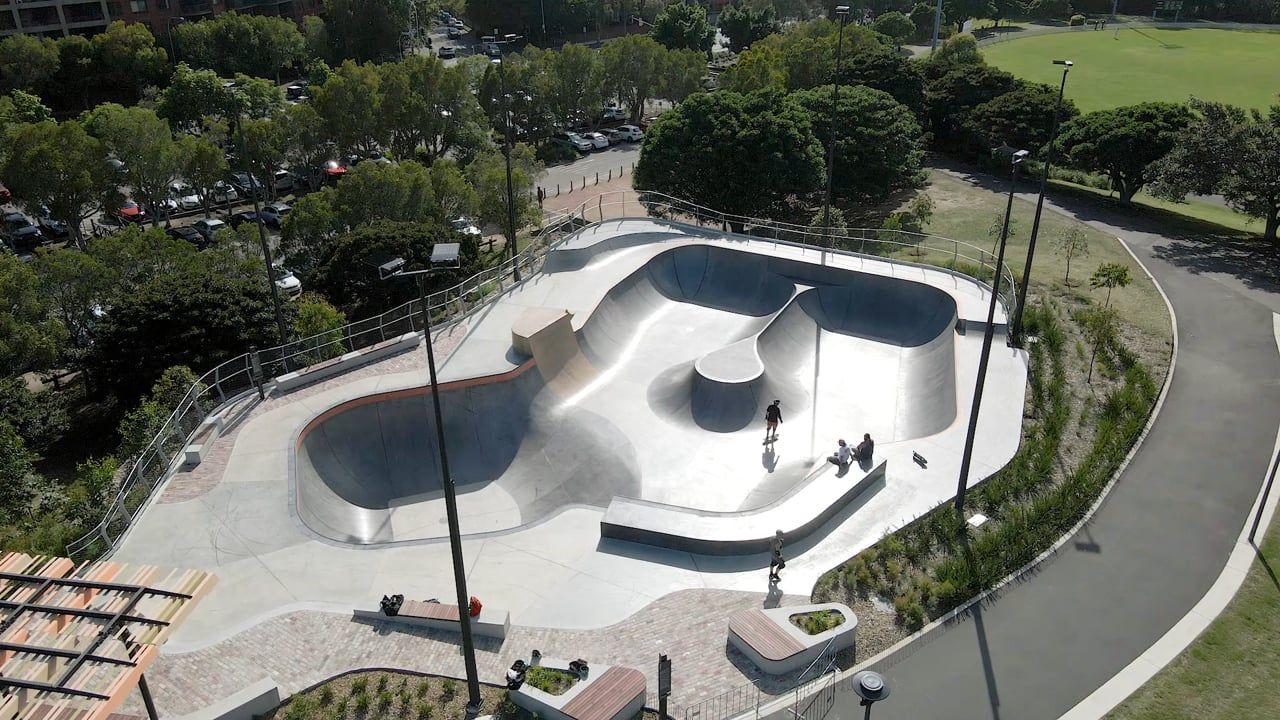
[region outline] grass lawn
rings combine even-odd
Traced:
[[[1280,717],[1280,645],[1275,639],[1280,632],[1280,586],[1273,568],[1280,564],[1280,525],[1273,524],[1241,589],[1221,616],[1182,654],[1107,717],[1111,720],[1225,720]]]
[[[1074,225],[1085,229],[1088,240],[1088,255],[1072,259],[1070,283],[1079,290],[1093,293],[1096,300],[1101,301],[1106,291],[1091,291],[1088,286],[1089,275],[1103,262],[1118,262],[1130,266],[1133,283],[1128,287],[1113,293],[1113,303],[1123,318],[1158,337],[1171,338],[1171,331],[1166,307],[1155,286],[1114,236],[1110,236],[1047,209],[1043,213],[1033,270],[1033,282],[1062,284],[1066,271],[1065,259],[1054,250],[1053,241],[1066,227]],[[929,233],[966,242],[989,251],[993,249],[994,239],[987,234],[994,218],[1005,210],[1006,195],[977,187],[945,173],[932,171],[927,191],[935,203],[934,215],[926,229]],[[1015,198],[1011,237],[1005,259],[1016,275],[1021,275],[1034,214],[1034,203]],[[1023,179],[1022,190],[1034,189],[1033,183]],[[903,259],[914,260],[909,254],[902,254]]]
[[[1071,59],[1075,61],[1065,93],[1084,112],[1155,100],[1182,102],[1193,96],[1248,107],[1263,108],[1275,103],[1280,86],[1280,33],[1201,29],[1157,29],[1122,25],[1117,30],[1087,31],[1031,36],[986,46],[981,51],[991,64],[1023,78],[1057,86],[1061,76],[1060,68],[1051,64],[1052,59]]]
[[[1189,197],[1186,202],[1179,203],[1156,198],[1140,190],[1133,198],[1134,205],[1153,210],[1158,210],[1217,225],[1233,230],[1261,235],[1265,225],[1260,219],[1252,218],[1223,205],[1204,201]],[[1051,179],[1049,185],[1092,194],[1100,197],[1113,197],[1114,193],[1092,187],[1064,181]]]

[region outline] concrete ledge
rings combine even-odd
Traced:
[[[621,666],[591,665],[587,678],[579,681],[561,695],[552,695],[531,686],[527,682],[517,689],[510,692],[510,698],[518,706],[547,720],[628,720],[637,716],[642,712],[646,694],[646,681],[642,671]],[[537,662],[539,666],[568,671],[569,661],[544,657]],[[609,685],[608,692],[602,694],[593,686],[602,681]]]
[[[276,391],[287,392],[310,383],[328,378],[366,364],[416,347],[421,341],[421,334],[414,332],[378,344],[364,350],[348,353],[329,361],[276,377],[275,382]]]
[[[775,531],[781,529],[790,544],[798,541],[819,527],[877,482],[885,478],[886,459],[874,458],[865,472],[855,465],[845,477],[840,477],[833,466],[823,460],[806,481],[778,500],[760,509],[742,512],[721,512],[701,511],[631,498],[615,497],[608,507],[601,523],[601,536],[700,554],[717,555],[736,555],[766,552],[770,549]]]
[[[456,632],[460,632],[460,622],[458,621],[408,616],[387,616],[379,610],[371,610],[355,609],[352,617],[359,620],[384,622]],[[476,635],[504,639],[510,628],[509,611],[485,607],[479,616],[470,618],[471,632]]]
[[[282,700],[278,684],[271,678],[265,678],[198,711],[182,716],[180,720],[252,720],[256,717],[262,715],[278,706]]]
[[[764,672],[775,675],[787,674],[806,667],[825,654],[831,655],[847,647],[854,647],[858,618],[848,606],[838,603],[822,603],[767,609],[753,609],[741,611],[730,617],[728,641]],[[845,617],[845,623],[818,634],[810,636],[790,621],[791,616],[822,610],[835,610]],[[762,622],[773,625],[773,631],[781,633],[803,649],[788,655],[773,652],[760,639],[751,627]]]

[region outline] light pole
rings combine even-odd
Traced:
[[[511,111],[511,98],[506,89],[505,76],[505,53],[500,46],[498,60],[501,92],[504,105],[505,147],[504,151],[507,193],[508,244],[513,268],[513,279],[517,282],[521,282],[521,275],[516,258],[516,228],[512,164],[513,134]],[[501,41],[497,40],[498,30],[494,29],[495,45],[504,46],[515,42],[521,38],[514,34],[506,34]]]
[[[842,57],[842,44],[844,28],[848,18],[850,9],[846,4],[835,7],[835,13],[839,21],[839,29],[835,68],[833,75],[833,89],[832,108],[830,122],[830,135],[827,162],[827,174],[823,218],[823,226],[829,243],[833,244],[831,234],[831,211],[837,126],[839,88],[840,80],[839,76]]]
[[[1048,147],[1040,180],[1039,193],[1021,283],[1018,287],[1014,318],[1011,326],[1011,336],[1020,343],[1023,313],[1043,207],[1048,177],[1054,157],[1056,136],[1067,76],[1074,63],[1070,60],[1054,60],[1053,64],[1063,66],[1063,70],[1058,97],[1053,116]]]
[[[943,0],[937,0],[935,9],[934,28],[932,37],[931,54],[936,50],[939,38],[942,13]]]
[[[236,109],[235,121],[243,161],[250,187],[250,192],[261,249],[266,265],[268,282],[271,293],[274,313],[279,335],[279,339],[283,358],[284,347],[287,343],[288,333],[284,320],[279,292],[279,288],[276,283],[274,264],[264,223],[261,215],[258,194],[261,185],[253,170],[253,165],[244,139],[243,120],[240,109]],[[290,362],[285,357],[284,362],[287,370]]]
[[[454,242],[433,245],[429,266],[423,270],[406,271],[404,258],[396,258],[378,267],[380,279],[416,276],[422,307],[422,318],[429,370],[430,391],[432,396],[441,474],[441,483],[444,493],[457,603],[469,697],[467,709],[473,715],[482,705],[469,612],[469,597],[466,585],[466,573],[462,552],[459,519],[456,500],[455,484],[449,470],[436,366],[434,357],[429,309],[424,277],[437,272],[457,269],[460,265],[460,245]]]
[[[1011,153],[1011,171],[1009,193],[996,261],[993,270],[992,292],[985,326],[978,370],[965,444],[961,461],[955,505],[956,512],[963,519],[964,504],[979,414],[994,334],[994,316],[999,297],[1003,263],[1006,247],[1012,207],[1019,167],[1029,154],[1027,150],[1016,150]]]
[[[890,694],[890,689],[884,677],[875,671],[866,670],[855,673],[852,679],[854,690],[861,699],[859,704],[866,708],[864,718],[870,720],[871,707],[874,703],[887,698]]]
[[[187,18],[180,16],[169,17],[166,23],[166,33],[168,36],[171,61],[176,67],[177,62],[176,47],[173,35],[173,26],[184,24]]]

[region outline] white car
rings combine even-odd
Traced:
[[[614,106],[607,106],[602,109],[602,119],[607,121],[612,120],[625,120],[627,116],[626,112],[621,108]]]
[[[467,217],[461,216],[449,222],[451,227],[455,230],[469,236],[478,237],[482,235],[482,231],[474,225],[474,221]]]
[[[173,198],[179,209],[186,211],[199,209],[202,205],[202,198],[189,186],[182,184],[175,183],[170,188]]]
[[[276,278],[275,284],[278,289],[287,295],[291,299],[297,299],[302,293],[302,283],[293,272],[282,267],[276,266],[275,271]]]
[[[210,198],[213,202],[220,203],[226,203],[238,201],[240,199],[239,194],[229,183],[222,181],[218,181],[211,190]]]
[[[220,231],[228,227],[227,223],[219,219],[213,218],[211,219],[202,219],[194,223],[193,227],[204,237],[206,241],[211,242],[214,240],[214,236]]]
[[[569,147],[583,153],[590,152],[595,146],[593,142],[578,134],[573,132],[560,132],[552,137],[553,142]]]
[[[609,147],[609,141],[607,137],[601,133],[597,132],[589,132],[582,135],[593,145],[594,149],[601,149]]]
[[[279,229],[287,216],[291,211],[291,206],[285,203],[274,203],[265,205],[260,209],[259,214],[264,222],[269,226]]]
[[[273,187],[276,192],[287,192],[293,189],[295,182],[294,176],[289,172],[285,170],[277,170],[273,175]]]
[[[614,129],[619,139],[626,141],[639,141],[643,139],[644,135],[643,130],[637,126],[631,125],[622,125]]]

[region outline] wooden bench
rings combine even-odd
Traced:
[[[614,720],[638,695],[643,696],[646,689],[646,681],[643,673],[635,669],[615,666],[610,668],[598,677],[593,679],[583,691],[571,699],[560,711],[575,720]]]
[[[395,622],[415,626],[454,631],[460,631],[460,613],[457,605],[405,599],[397,615],[389,616],[384,614],[379,610],[369,610],[357,609],[352,612],[354,618],[366,621]],[[470,625],[473,633],[480,636],[504,639],[510,627],[509,612],[485,606],[479,616],[470,618]]]
[[[738,612],[730,617],[729,631],[767,660],[780,661],[788,658],[804,650],[805,646],[760,610],[753,609]]]

